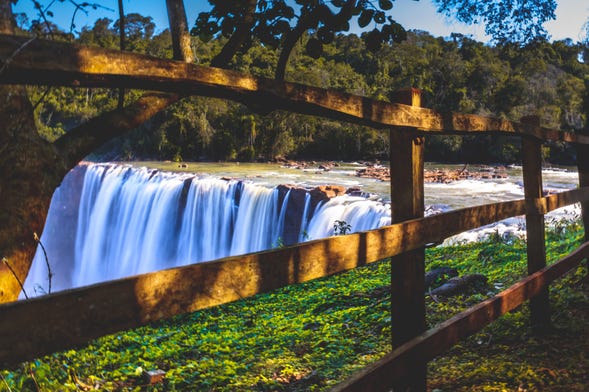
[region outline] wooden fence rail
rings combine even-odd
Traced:
[[[584,259],[589,257],[589,242],[586,242],[572,253],[551,265],[530,275],[493,297],[480,303],[440,324],[401,346],[395,349],[380,360],[370,365],[333,389],[332,392],[341,392],[388,391],[394,385],[394,381],[403,377],[410,372],[412,368],[430,360],[445,352],[460,340],[478,331],[502,315],[516,308],[524,302],[543,291],[550,283],[575,267]]]
[[[589,225],[589,136],[542,128],[536,118],[524,118],[519,122],[461,113],[442,113],[419,107],[419,90],[410,89],[400,93],[395,104],[335,91],[246,75],[235,72],[105,49],[85,47],[35,38],[0,35],[0,84],[33,84],[81,87],[111,87],[144,89],[229,99],[269,111],[279,109],[388,129],[391,137],[391,225],[375,230],[313,241],[285,248],[233,257],[150,273],[57,293],[34,299],[0,305],[0,367],[10,367],[34,357],[83,344],[94,338],[176,315],[218,305],[289,285],[326,276],[390,257],[392,265],[393,320],[407,319],[393,327],[393,352],[337,387],[336,391],[373,391],[395,389],[425,390],[425,368],[427,361],[445,351],[460,339],[477,331],[501,315],[530,299],[533,323],[549,323],[548,284],[589,256],[589,242],[553,265],[546,268],[544,214],[555,209],[581,202],[587,238]],[[529,276],[501,293],[425,332],[423,297],[424,246],[442,241],[450,236],[525,213],[527,223]],[[490,132],[523,137],[522,147],[525,199],[471,207],[423,218],[423,136],[431,133],[452,134],[478,134]],[[577,143],[580,188],[542,198],[541,145],[542,141],[563,141]]]
[[[56,293],[37,298],[0,305],[0,320],[11,320],[0,324],[0,367],[9,367],[35,357],[82,344],[94,338],[125,329],[136,327],[157,320],[225,303],[282,287],[326,276],[407,252],[431,243],[439,242],[450,236],[504,219],[525,213],[526,203],[523,199],[466,208],[423,218],[411,220],[374,230],[312,241],[280,249],[233,257],[155,272]],[[574,190],[537,199],[528,204],[547,212],[573,203],[589,200],[589,187]]]
[[[379,128],[388,128],[393,126],[408,127],[428,133],[440,133],[475,134],[487,132],[496,132],[512,135],[530,135],[542,140],[562,141],[585,144],[589,144],[589,137],[534,125],[509,121],[504,119],[459,113],[440,113],[429,109],[397,103],[391,103],[331,90],[247,75],[233,71],[201,66],[126,52],[81,46],[59,42],[0,34],[0,61],[6,65],[0,75],[0,84],[34,84],[79,87],[119,87],[170,92],[228,99],[248,104],[254,103],[268,111],[281,109],[296,113],[315,115],[338,120],[357,123]]]

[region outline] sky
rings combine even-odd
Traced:
[[[430,0],[395,0],[392,12],[393,18],[408,30],[415,29],[427,31],[433,35],[446,37],[455,32],[470,36],[475,39],[484,42],[488,41],[489,37],[485,35],[483,26],[477,25],[469,26],[455,21],[436,12],[436,8]],[[551,40],[561,40],[569,37],[574,41],[578,41],[584,38],[583,31],[583,26],[589,19],[589,0],[557,0],[556,20],[546,24]],[[165,0],[123,0],[125,13],[137,12],[143,15],[150,15],[160,31],[168,27]],[[90,9],[87,16],[80,12],[76,16],[76,30],[85,25],[92,25],[97,18],[106,17],[114,20],[118,19],[118,11],[117,0],[90,0],[89,3],[97,3],[106,8]],[[67,31],[69,31],[73,9],[70,2],[66,1],[60,2],[55,2],[51,9],[55,16],[52,21]],[[185,0],[188,21],[190,26],[194,25],[197,15],[208,7],[208,2],[204,0]],[[14,12],[25,12],[29,15],[35,15],[32,0],[19,0],[14,8]]]

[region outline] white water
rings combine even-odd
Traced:
[[[257,179],[264,185],[234,180],[227,181],[188,173],[169,173],[150,169],[110,164],[93,164],[79,167],[76,175],[69,174],[54,195],[41,241],[46,247],[53,274],[52,287],[55,291],[182,265],[277,247],[287,238],[285,226],[296,220],[294,240],[302,241],[326,237],[334,234],[334,223],[339,220],[350,224],[352,232],[368,230],[390,224],[390,204],[359,197],[340,196],[313,207],[308,192],[299,204],[298,213],[290,207],[291,191],[281,198],[278,189],[267,183],[268,176]],[[447,184],[425,184],[427,215],[456,208],[523,198],[522,178],[511,172],[510,179],[483,181],[466,180]],[[525,235],[524,217],[516,217],[450,238],[445,243],[461,243],[480,240],[488,236],[498,234],[507,240]],[[373,180],[354,177],[342,170],[317,177],[316,173],[306,182],[298,172],[289,177],[300,185],[316,185],[321,179],[324,183],[344,183],[365,189],[388,188],[387,184],[379,184]],[[29,295],[45,293],[48,287],[48,273],[43,253],[38,251],[24,286]],[[573,188],[577,180],[576,173],[546,170],[543,177],[547,189],[562,190]],[[569,219],[578,214],[578,207],[567,207],[551,214],[547,219]]]
[[[282,243],[287,213],[299,217],[300,234],[295,236],[302,240],[320,238],[333,235],[335,220],[343,220],[350,224],[353,231],[367,230],[390,223],[390,209],[386,205],[359,197],[338,197],[317,205],[311,216],[311,198],[306,193],[303,212],[288,211],[290,191],[280,200],[278,188],[269,188],[246,182],[195,177],[194,175],[169,173],[121,165],[93,164],[85,167],[77,217],[68,222],[57,212],[63,204],[63,194],[77,192],[67,180],[56,191],[45,227],[71,227],[75,235],[68,241],[60,240],[61,230],[44,230],[41,240],[46,247],[53,274],[60,277],[53,280],[53,291],[66,289],[177,266],[276,247]],[[47,292],[47,269],[43,253],[38,251],[24,286],[29,295]]]

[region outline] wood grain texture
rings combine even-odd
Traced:
[[[589,144],[589,137],[496,118],[456,113],[439,113],[429,109],[397,103],[391,103],[331,90],[251,76],[232,71],[151,57],[143,55],[36,39],[30,43],[15,56],[12,55],[27,41],[27,37],[0,35],[0,61],[9,63],[0,75],[0,83],[21,84],[37,84],[82,87],[120,87],[223,98],[241,102],[247,105],[255,101],[255,109],[266,111],[282,109],[297,113],[314,115],[381,128],[393,126],[410,127],[423,132],[435,132],[465,134],[481,132],[495,132],[509,134],[530,135],[543,140],[556,140]]]
[[[426,330],[426,313],[424,292],[425,288],[425,248],[422,247],[391,257],[391,327],[392,347],[398,347]],[[424,138],[403,128],[395,127],[390,129],[390,156],[391,223],[399,223],[407,220],[422,218],[424,214]],[[394,385],[394,389],[399,390],[426,391],[426,362],[415,366],[405,378]],[[417,107],[421,102],[421,91],[417,89],[405,89],[397,92],[395,98],[396,102]]]
[[[522,157],[523,169],[524,193],[526,200],[535,200],[542,197],[543,193],[542,176],[542,156],[541,151],[542,145],[540,140],[527,136],[522,139]],[[526,210],[526,238],[527,266],[528,274],[532,274],[546,266],[545,223],[544,215],[535,209]],[[530,304],[531,322],[534,327],[547,327],[551,323],[548,286],[535,297],[531,299]],[[539,124],[539,116],[522,118],[522,123],[526,124],[535,125]]]

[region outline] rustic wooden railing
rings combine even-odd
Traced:
[[[589,256],[589,243],[584,244],[568,256],[546,268],[544,213],[581,201],[585,228],[589,227],[589,137],[540,127],[536,118],[524,118],[520,123],[480,116],[437,112],[419,107],[419,90],[411,89],[400,92],[397,103],[382,102],[338,92],[244,75],[238,73],[138,55],[39,40],[27,42],[26,38],[0,35],[0,57],[4,64],[0,83],[27,83],[72,86],[139,88],[225,98],[248,103],[255,97],[257,107],[278,108],[390,129],[391,159],[392,225],[379,229],[318,240],[280,249],[233,257],[155,272],[48,295],[43,297],[0,305],[0,367],[10,367],[34,357],[83,344],[94,338],[176,315],[217,305],[289,285],[333,274],[390,257],[392,274],[393,352],[337,387],[336,391],[424,390],[426,386],[425,367],[427,361],[442,353],[462,338],[479,330],[506,312],[531,299],[532,323],[545,324],[550,321],[547,286]],[[522,214],[526,215],[528,246],[528,277],[497,295],[450,319],[433,329],[425,332],[424,277],[424,247],[458,233]],[[445,134],[464,134],[474,132],[499,132],[523,137],[522,147],[525,199],[466,208],[423,218],[423,136],[430,132]],[[548,140],[561,140],[578,144],[580,188],[546,197],[542,197],[541,143]],[[113,66],[113,57],[133,67],[124,68]],[[57,52],[61,61],[57,65],[54,60]]]

